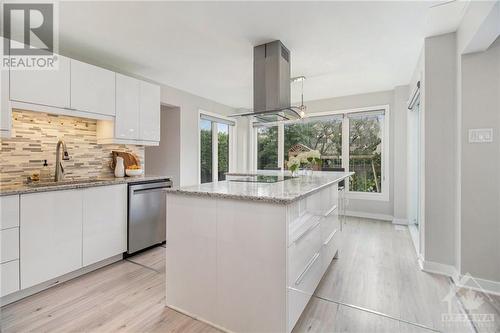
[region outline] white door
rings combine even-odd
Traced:
[[[21,215],[20,224],[20,259],[21,289],[27,288],[78,269],[82,267],[82,190],[65,190],[21,195],[20,208]]]
[[[83,193],[83,267],[111,257],[126,252],[127,246],[127,184],[120,184],[120,185],[96,187],[85,189]]]
[[[58,56],[58,69],[50,70],[10,70],[10,99],[17,101],[43,105],[64,108],[70,108],[70,59],[62,56]]]
[[[139,124],[140,94],[139,89],[140,81],[136,79],[119,74],[116,74],[116,105],[115,128],[115,138],[120,139],[130,139],[137,140],[139,137]]]
[[[71,108],[78,110],[100,114],[114,116],[115,114],[115,73],[111,71],[71,59]]]
[[[141,80],[140,85],[140,140],[156,141],[160,141],[160,87]]]

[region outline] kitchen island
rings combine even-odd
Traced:
[[[339,198],[338,183],[353,173],[341,172],[315,172],[310,176],[291,178],[280,172],[255,175],[243,174],[228,176],[228,180],[168,190],[167,198],[166,305],[174,309],[226,331],[239,332],[290,332],[293,328],[330,263],[338,251],[342,227],[338,217]]]

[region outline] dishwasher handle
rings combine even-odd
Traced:
[[[133,194],[137,194],[153,192],[165,191],[168,188],[170,188],[170,186],[162,186],[158,187],[152,187],[148,188],[138,189],[133,190]]]

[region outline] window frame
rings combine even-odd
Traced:
[[[349,145],[350,130],[348,114],[384,110],[384,119],[381,140],[381,178],[381,193],[349,191],[349,179],[346,179],[346,197],[350,199],[361,200],[366,200],[389,201],[390,183],[389,155],[390,147],[390,108],[388,104],[365,107],[339,110],[309,113],[307,115],[308,118],[342,115],[342,166],[348,173],[349,169],[349,160],[350,156]],[[278,168],[284,169],[284,126],[288,123],[294,123],[285,121],[267,123],[263,126],[278,126]],[[251,155],[250,157],[253,170],[258,170],[257,167],[257,128],[254,121],[249,123],[250,141],[251,145],[250,149]]]
[[[212,182],[218,182],[218,136],[217,119],[221,120],[220,124],[228,122],[234,123],[234,125],[228,125],[229,143],[229,147],[228,172],[233,172],[236,165],[236,149],[237,145],[236,138],[236,127],[237,125],[234,119],[223,115],[199,109],[198,112],[198,126],[197,130],[198,140],[198,184],[201,184],[201,127],[202,115],[205,115],[215,119],[211,121],[212,143]]]

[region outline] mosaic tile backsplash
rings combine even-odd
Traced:
[[[63,161],[65,172],[65,178],[72,178],[79,179],[93,177],[113,177],[113,171],[110,166],[112,159],[112,151],[123,151],[135,154],[144,165],[144,146],[126,145],[104,145],[98,144],[96,135],[97,121],[90,119],[56,115],[20,110],[13,110],[12,137],[7,139],[1,138],[0,175],[0,185],[7,185],[22,184],[32,173],[41,171],[45,158],[48,162],[52,176],[55,171],[56,147],[58,140],[63,139],[66,145],[71,160]]]

